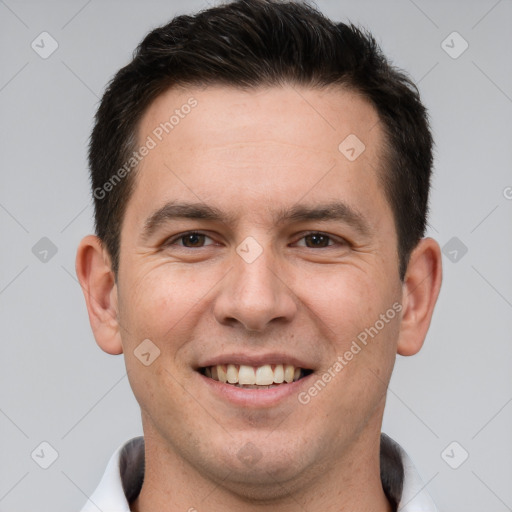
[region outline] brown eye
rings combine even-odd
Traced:
[[[196,247],[200,246],[204,243],[205,235],[204,235],[197,233],[192,233],[182,236],[181,239],[183,242],[184,246],[189,247]]]
[[[196,232],[190,232],[181,234],[169,240],[165,245],[170,246],[174,245],[175,246],[187,248],[201,248],[210,244],[205,243],[206,239],[211,240],[208,236],[202,233]]]
[[[321,248],[330,246],[329,241],[331,241],[330,237],[321,233],[312,233],[304,236],[304,240],[306,240],[306,246],[312,248]],[[310,242],[310,244],[307,243]]]

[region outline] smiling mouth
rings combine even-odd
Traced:
[[[233,364],[226,364],[199,368],[199,372],[204,376],[219,382],[247,389],[267,389],[295,382],[303,378],[312,373],[312,370],[292,366],[294,365],[283,364],[272,365],[268,364],[257,367]]]

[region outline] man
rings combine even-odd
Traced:
[[[76,265],[97,344],[109,354],[124,354],[129,381],[141,409],[144,437],[129,441],[114,454],[100,485],[83,510],[142,512],[207,511],[436,511],[407,454],[381,431],[386,392],[397,353],[406,356],[416,354],[423,344],[441,284],[441,259],[438,243],[424,236],[432,158],[432,143],[426,112],[412,83],[385,60],[372,37],[349,25],[335,24],[304,4],[261,0],[242,0],[176,19],[147,35],[132,60],[111,82],[98,110],[89,151],[97,236],[84,237],[78,249]]]

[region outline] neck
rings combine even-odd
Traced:
[[[361,512],[392,512],[392,507],[383,490],[380,474],[380,432],[381,424],[378,420],[375,425],[369,425],[351,445],[349,449],[314,468],[310,468],[292,481],[277,483],[273,493],[267,486],[268,491],[263,499],[259,490],[238,487],[231,482],[232,474],[207,475],[191,465],[174,451],[167,444],[149,424],[144,424],[145,442],[145,472],[144,481],[140,494],[131,505],[131,512],[149,512],[155,510],[162,512],[217,510],[232,512],[243,510],[249,512],[295,512],[298,507],[307,510],[321,510],[325,512],[346,512],[354,510]]]

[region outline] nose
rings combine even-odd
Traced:
[[[227,274],[213,307],[214,315],[219,323],[233,327],[237,325],[242,326],[248,331],[263,332],[271,324],[290,322],[296,313],[297,305],[294,293],[286,282],[282,269],[278,267],[276,260],[270,248],[265,248],[262,252],[254,261],[246,260],[235,252],[233,258],[233,267]]]

